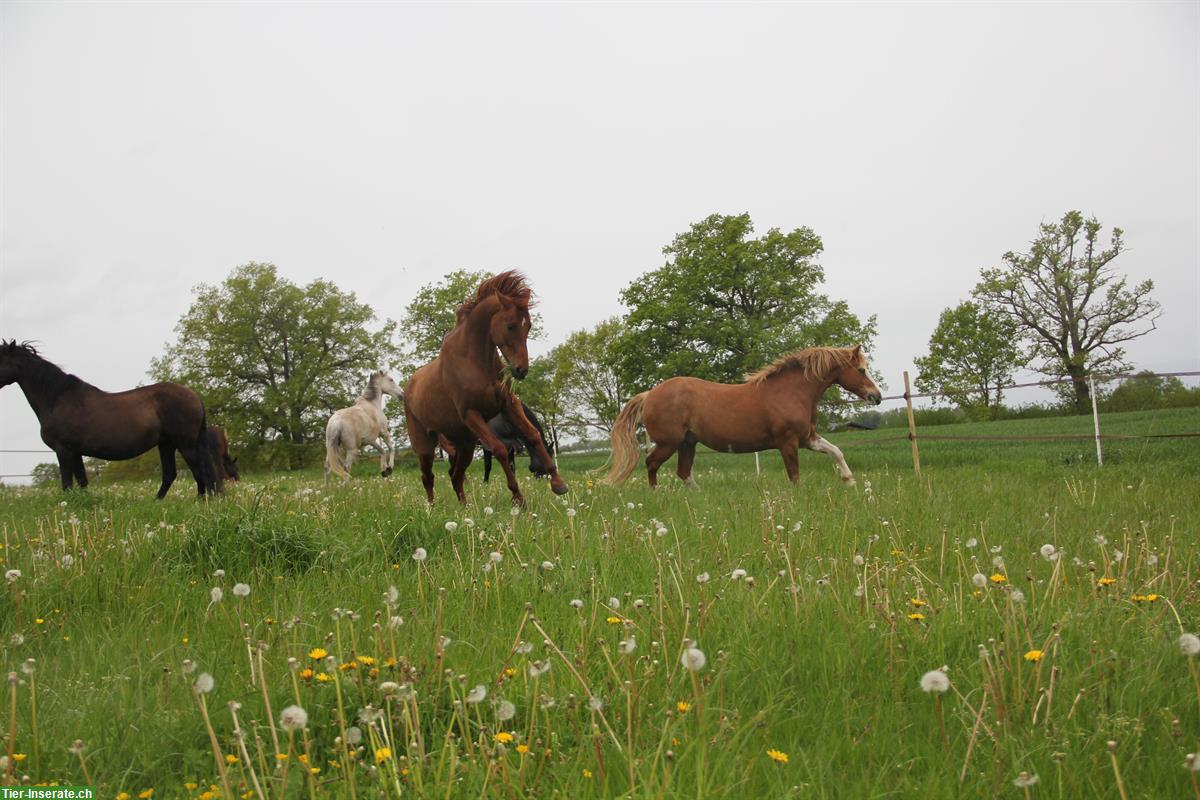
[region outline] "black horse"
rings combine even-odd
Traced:
[[[538,453],[538,449],[521,434],[517,428],[503,414],[499,414],[488,421],[490,429],[508,449],[509,462],[513,463],[516,452],[528,452],[530,456],[530,471],[539,477],[551,475],[552,465],[544,463]],[[547,440],[542,425],[531,409],[522,400],[521,405],[526,417],[536,429],[548,454],[553,458],[554,452],[552,444]],[[483,449],[484,466],[484,482],[489,480],[493,457],[488,448]]]
[[[31,344],[0,340],[0,388],[18,382],[41,425],[41,438],[57,454],[63,490],[71,489],[73,479],[82,488],[88,484],[82,456],[116,460],[131,459],[157,446],[160,453],[163,475],[157,498],[164,497],[176,477],[175,451],[179,450],[190,468],[201,496],[219,491],[221,487],[207,433],[206,413],[202,401],[191,389],[175,383],[159,383],[119,393],[104,392],[42,358]]]

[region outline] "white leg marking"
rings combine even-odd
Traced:
[[[843,482],[850,485],[855,484],[855,479],[845,460],[841,450],[837,447],[822,437],[818,437],[808,443],[808,448],[816,452],[826,453],[834,459],[839,473]]]

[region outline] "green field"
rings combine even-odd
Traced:
[[[249,476],[215,503],[198,503],[184,480],[159,504],[151,481],[117,483],[65,495],[55,489],[4,489],[0,496],[1,570],[21,573],[0,585],[0,668],[15,673],[0,699],[0,729],[9,780],[100,786],[101,796],[216,797],[240,797],[1024,797],[1176,798],[1197,791],[1184,757],[1200,750],[1200,669],[1179,647],[1181,633],[1200,633],[1200,438],[1107,441],[1104,468],[1096,467],[1093,442],[921,442],[922,478],[913,475],[909,445],[889,430],[835,435],[860,483],[844,488],[826,456],[802,452],[800,484],[788,484],[777,454],[764,453],[756,476],[753,456],[698,454],[699,492],[686,491],[666,465],[659,492],[648,491],[643,468],[619,489],[592,484],[599,456],[562,459],[572,492],[563,499],[530,480],[528,509],[513,517],[502,482],[481,483],[482,466],[473,466],[466,509],[455,503],[440,463],[437,504],[430,510],[410,465],[383,480],[364,457],[350,486],[324,489],[318,473]],[[985,436],[1091,433],[1091,419],[1058,418],[925,429],[921,434]],[[1105,434],[1200,432],[1200,409],[1104,416]],[[921,691],[921,676],[944,665],[951,688],[941,696]],[[289,733],[278,722],[289,704],[305,708],[308,724]],[[690,672],[680,662],[689,638],[705,656],[703,668]],[[207,695],[193,690],[203,672],[214,680]],[[1023,771],[1039,780],[1023,789],[1013,783]]]

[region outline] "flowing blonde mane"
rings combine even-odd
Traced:
[[[532,293],[523,274],[515,270],[509,270],[496,275],[482,282],[476,291],[475,295],[463,303],[456,311],[456,318],[460,320],[467,316],[481,302],[493,294],[501,295],[527,313],[532,301]]]
[[[865,358],[859,349],[857,359],[854,354],[857,348],[811,347],[778,358],[756,372],[747,375],[746,382],[756,384],[761,383],[773,376],[792,369],[800,370],[804,376],[816,379],[825,378],[835,367],[850,366],[865,366]]]

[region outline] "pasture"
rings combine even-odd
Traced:
[[[759,477],[752,457],[697,453],[698,493],[682,487],[669,461],[651,493],[641,465],[622,487],[597,486],[599,456],[560,459],[571,493],[559,498],[517,463],[529,508],[513,515],[503,480],[484,485],[478,463],[469,471],[466,508],[456,503],[441,462],[436,465],[437,503],[430,509],[410,457],[386,480],[367,458],[349,485],[323,487],[320,473],[249,475],[212,503],[178,491],[155,503],[152,481],[94,485],[87,493],[4,489],[1,516],[0,650],[8,680],[0,706],[0,730],[13,733],[4,759],[17,780],[98,785],[104,797],[847,797],[1187,797],[1198,791],[1185,757],[1200,750],[1200,669],[1180,648],[1181,633],[1200,633],[1200,445],[1193,439],[1108,442],[1105,467],[1096,468],[1092,442],[930,442],[922,445],[923,477],[913,475],[907,443],[869,444],[896,431],[834,435],[860,484],[844,488],[826,455],[800,452],[800,484],[788,484],[777,453],[764,453]],[[1200,431],[1200,410],[1105,416],[1107,434]],[[923,433],[982,435],[1090,432],[1090,420],[1072,418],[926,429]],[[945,666],[946,693],[924,693],[921,677]]]

